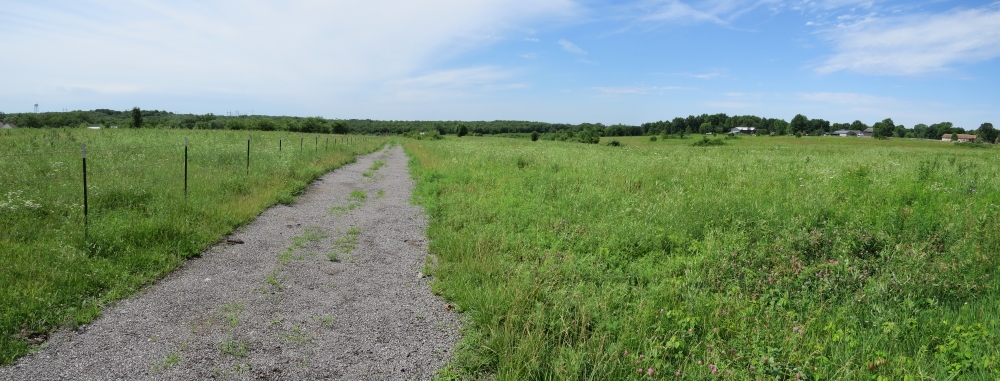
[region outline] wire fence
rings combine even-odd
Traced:
[[[7,213],[9,218],[50,218],[54,215],[68,219],[80,218],[86,236],[90,220],[98,213],[147,207],[152,197],[167,198],[166,202],[185,202],[192,196],[213,197],[212,192],[253,192],[252,187],[259,184],[263,178],[293,171],[333,150],[351,150],[353,145],[378,138],[370,136],[286,135],[270,136],[249,134],[237,140],[230,134],[224,139],[204,135],[199,138],[160,144],[82,143],[77,150],[58,149],[45,151],[0,153],[0,166],[6,169],[0,172],[0,212]]]

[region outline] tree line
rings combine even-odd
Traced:
[[[895,124],[890,117],[869,125],[859,120],[848,123],[835,123],[822,119],[811,119],[799,113],[789,121],[751,115],[703,114],[646,123],[637,126],[618,124],[584,123],[576,124],[507,120],[483,121],[420,121],[353,119],[326,119],[322,117],[257,116],[228,116],[209,114],[181,114],[158,110],[142,110],[137,107],[126,111],[99,109],[87,111],[0,114],[0,121],[28,128],[55,128],[95,126],[129,128],[170,128],[280,131],[322,133],[401,134],[413,131],[422,132],[436,131],[439,135],[455,134],[462,129],[472,135],[528,136],[534,133],[543,139],[594,142],[602,136],[625,136],[727,133],[734,127],[756,127],[758,134],[779,135],[824,135],[839,130],[863,131],[872,127],[875,137],[892,137],[938,139],[945,135],[972,132],[948,122],[915,125],[911,128]],[[997,140],[992,134],[992,124],[984,123],[976,131],[990,142]]]

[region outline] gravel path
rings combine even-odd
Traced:
[[[1,380],[282,379],[399,379],[429,379],[449,358],[458,338],[459,321],[454,313],[447,311],[445,302],[430,293],[429,280],[418,275],[428,256],[424,232],[427,222],[422,209],[409,203],[413,184],[407,172],[407,159],[399,145],[364,157],[317,180],[293,206],[275,206],[262,213],[257,220],[230,236],[228,243],[216,245],[154,285],[108,309],[93,323],[74,331],[61,331],[50,337],[46,348],[0,370]],[[386,163],[371,176],[365,176],[376,160]]]

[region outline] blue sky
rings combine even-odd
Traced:
[[[869,124],[887,117],[903,125],[949,121],[969,129],[983,122],[1000,123],[1000,2],[832,0],[828,1],[732,0],[679,1],[467,0],[408,1],[386,0],[288,1],[13,1],[0,6],[0,112],[25,112],[38,102],[42,111],[105,108],[124,110],[135,106],[179,112],[224,114],[228,111],[335,118],[484,120],[509,119],[575,123],[590,122],[635,124],[701,113],[751,114],[788,120],[798,113],[839,123],[859,119]]]

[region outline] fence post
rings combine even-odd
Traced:
[[[282,141],[283,135],[281,134],[279,134],[279,154],[282,150]]]
[[[184,196],[186,201],[188,195],[188,147],[189,145],[187,136],[185,138],[184,155]]]
[[[301,134],[300,136],[300,153],[302,153],[303,152],[304,138]]]
[[[329,145],[329,138],[327,135],[325,145],[325,151],[328,151]]]
[[[314,152],[318,152],[318,136],[315,136],[314,148]]]
[[[83,200],[85,223],[85,240],[89,235],[89,220],[88,215],[89,211],[88,200],[87,172],[86,146],[83,142],[81,152],[82,150],[82,160],[83,194]]]
[[[250,163],[250,138],[251,138],[250,134],[248,134],[247,143],[247,165],[246,174],[249,175]]]

